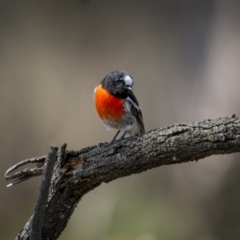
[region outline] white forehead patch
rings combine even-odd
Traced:
[[[124,79],[125,83],[125,85],[130,86],[134,85],[133,84],[133,80],[129,75],[125,75]]]

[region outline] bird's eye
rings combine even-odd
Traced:
[[[120,79],[119,79],[115,82],[120,83],[123,81]]]

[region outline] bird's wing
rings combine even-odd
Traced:
[[[133,92],[129,88],[128,93],[128,97],[126,99],[130,104],[131,108],[130,110],[132,114],[136,117],[138,124],[140,128],[140,134],[141,134],[145,133],[145,129],[144,127],[142,113],[137,100]]]

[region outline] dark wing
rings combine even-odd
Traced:
[[[129,88],[128,91],[128,97],[125,99],[131,103],[131,112],[136,118],[140,128],[140,134],[144,134],[145,133],[145,129],[144,127],[142,113],[137,100],[135,96],[131,90]]]

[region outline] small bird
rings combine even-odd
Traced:
[[[136,136],[145,133],[145,129],[144,127],[142,113],[137,100],[132,90],[133,83],[133,79],[128,73],[118,70],[109,72],[106,76],[94,90],[94,96],[96,109],[100,118],[102,119],[104,124],[108,130],[114,129],[118,130],[112,141],[114,141],[118,135],[120,131],[124,132],[121,138],[122,139],[127,133],[131,136]]]

